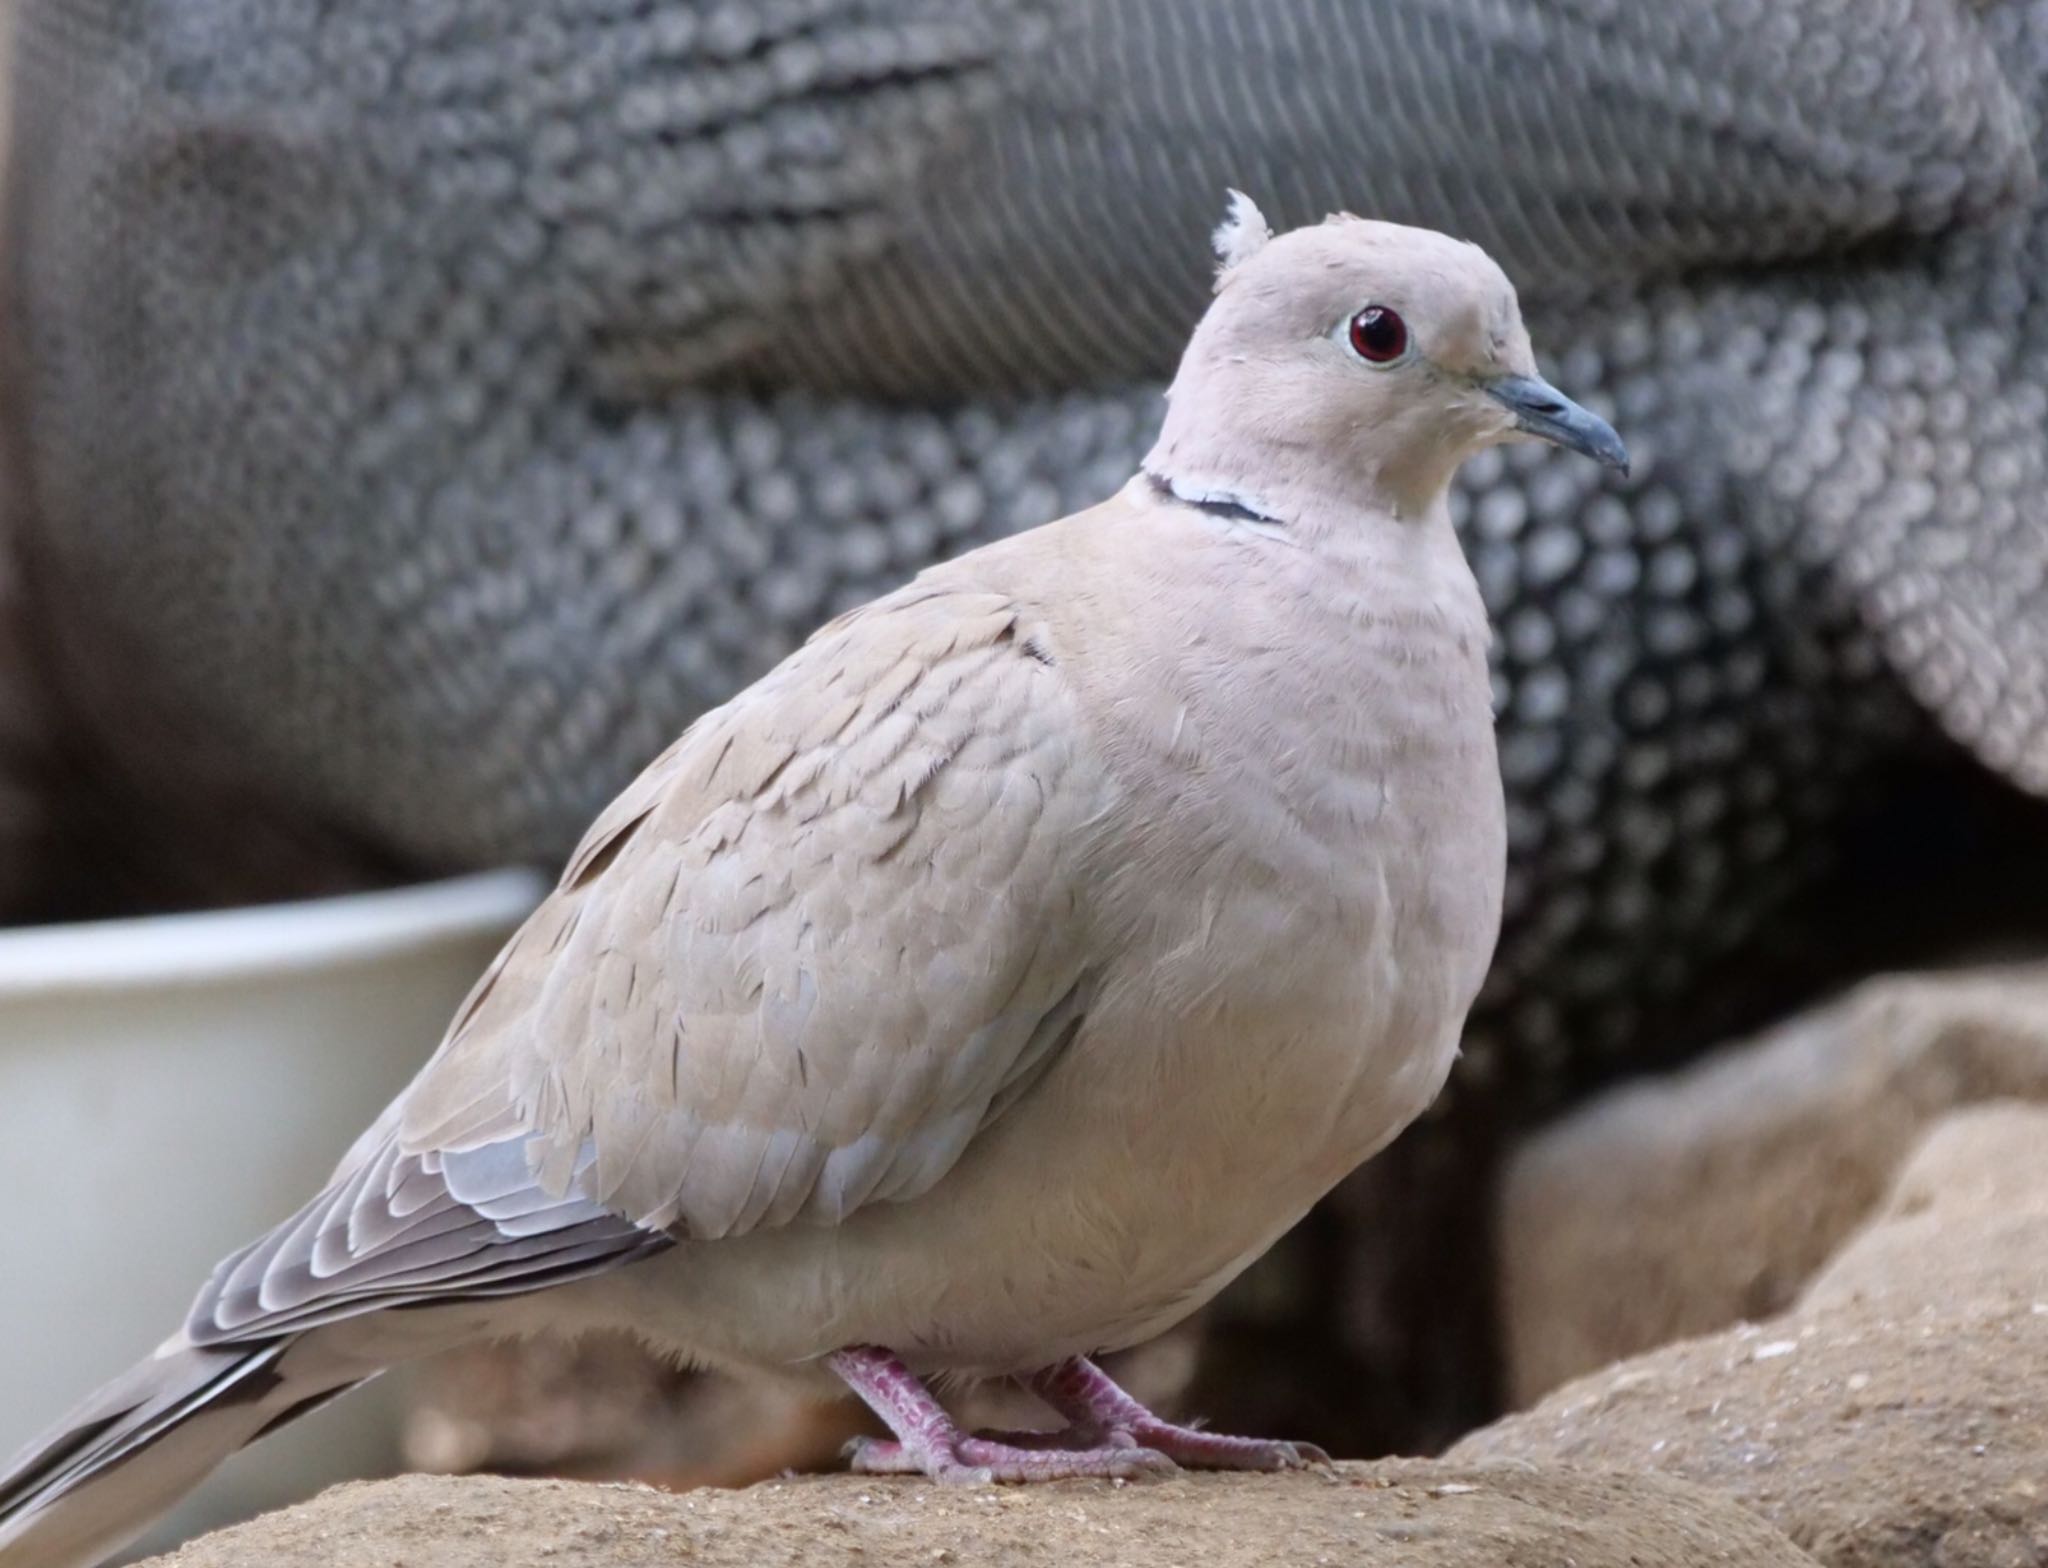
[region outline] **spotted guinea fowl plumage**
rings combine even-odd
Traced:
[[[1788,6],[1750,28],[1734,0],[1633,13],[1589,3],[1137,7],[555,4],[510,23],[473,0],[350,8],[215,1],[165,14],[73,1],[25,6],[18,75],[17,283],[32,552],[70,706],[149,784],[164,753],[256,782],[282,814],[322,821],[420,868],[560,856],[582,820],[682,720],[773,661],[814,622],[965,542],[1044,519],[1108,492],[1149,438],[1175,330],[1203,286],[1192,241],[1226,178],[1297,218],[1337,203],[1462,227],[1504,256],[1568,374],[1640,433],[1634,479],[1600,478],[1541,454],[1494,455],[1461,478],[1455,502],[1500,634],[1496,663],[1515,848],[1507,937],[1472,1059],[1497,1040],[1541,1073],[1629,1040],[1646,1000],[1672,995],[1800,882],[1866,767],[1933,722],[2028,787],[2048,784],[2038,496],[2048,441],[2048,319],[2033,287],[2032,104],[2048,45],[2041,7],[1898,3],[1888,45],[1820,7]],[[153,666],[141,705],[130,659],[93,659],[102,624]]]

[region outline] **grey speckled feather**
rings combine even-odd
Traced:
[[[923,1374],[1034,1375],[1146,1339],[1193,1312],[1431,1101],[1447,1075],[1498,933],[1506,838],[1490,708],[1484,611],[1445,504],[1455,467],[1482,448],[1533,433],[1625,467],[1615,432],[1539,380],[1511,284],[1478,248],[1426,231],[1344,217],[1266,241],[1248,213],[1171,389],[1166,423],[1141,472],[1101,506],[969,552],[826,627],[774,671],[695,723],[600,815],[547,898],[463,1003],[439,1051],[302,1212],[216,1269],[178,1337],[20,1456],[0,1482],[0,1562],[25,1568],[93,1561],[242,1443],[393,1362],[436,1346],[551,1329],[626,1329],[681,1360],[818,1383],[836,1373],[873,1400],[842,1357],[884,1357],[892,1398],[911,1384],[922,1414],[895,1427],[912,1466],[940,1478],[1119,1473],[1169,1456],[1098,1431],[1072,1450],[1007,1450],[1011,1470],[992,1472],[965,1438],[932,1439]],[[1201,1463],[1297,1464],[1293,1447],[1158,1428]],[[1352,330],[1367,307],[1405,323],[1395,350],[1375,360]]]

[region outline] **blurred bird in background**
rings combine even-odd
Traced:
[[[1998,847],[2015,868],[2039,845],[2048,771],[2048,210],[2037,181],[2048,3],[1548,0],[1073,0],[1051,3],[368,0],[342,9],[306,0],[20,0],[8,232],[8,537],[40,726],[22,753],[14,891],[22,914],[255,899],[563,854],[594,810],[686,721],[777,661],[812,624],[972,542],[1044,521],[1111,492],[1154,438],[1161,382],[1208,285],[1199,240],[1221,186],[1253,189],[1282,226],[1338,206],[1469,236],[1502,260],[1563,383],[1624,425],[1636,459],[1628,479],[1532,449],[1482,457],[1461,474],[1452,504],[1490,611],[1511,852],[1503,942],[1442,1114],[1334,1198],[1218,1308],[1199,1394],[1218,1419],[1368,1450],[1441,1442],[1493,1408],[1481,1223],[1493,1155],[1516,1130],[1594,1083],[1705,1044],[1825,979],[1953,940],[1952,899],[1916,926],[1882,898]],[[1250,1348],[1286,1348],[1294,1376],[1230,1377]],[[1995,889],[1964,901],[1969,924],[2013,917]]]

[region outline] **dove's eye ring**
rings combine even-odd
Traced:
[[[1356,313],[1348,323],[1348,340],[1353,352],[1372,365],[1387,365],[1399,360],[1407,353],[1409,345],[1408,329],[1400,315],[1386,306],[1370,305]]]

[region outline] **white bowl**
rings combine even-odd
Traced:
[[[216,1259],[294,1211],[322,1183],[353,1138],[426,1059],[466,990],[545,888],[530,872],[500,872],[387,892],[219,912],[0,931],[0,1462],[91,1390],[172,1332]],[[397,1463],[394,1393],[382,1383],[330,1406],[243,1454],[144,1543],[151,1548],[304,1496],[334,1480],[387,1472]]]

